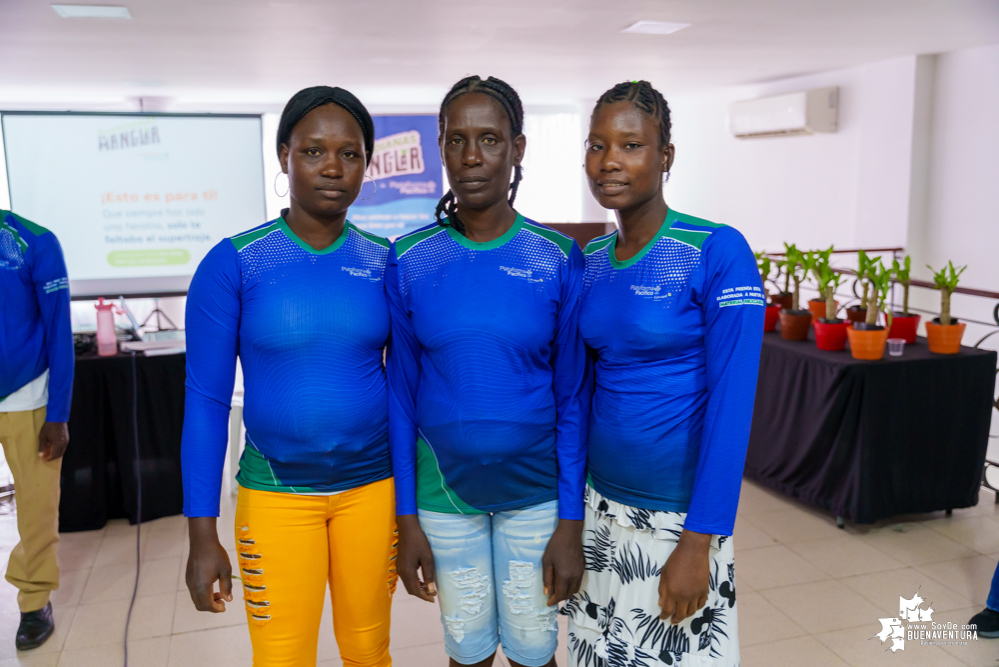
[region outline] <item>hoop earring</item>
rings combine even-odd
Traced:
[[[279,171],[275,176],[273,187],[276,195],[280,198],[286,197],[290,191],[290,181],[288,185],[288,188],[284,194],[279,193],[277,189],[277,184],[278,178],[285,172]]]
[[[670,171],[666,171],[665,174],[663,181],[664,184],[668,182],[670,177]]]
[[[361,198],[360,201],[365,201],[371,199],[377,192],[378,188],[377,181],[367,174],[365,174],[365,178],[369,178],[374,188],[372,194],[365,198]],[[363,188],[363,182],[362,185]]]

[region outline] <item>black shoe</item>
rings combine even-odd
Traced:
[[[39,647],[51,636],[54,630],[54,624],[51,603],[47,603],[42,609],[26,613],[22,612],[20,624],[17,632],[15,644],[18,650],[25,651]]]
[[[979,637],[990,638],[999,638],[999,612],[987,608],[970,619],[969,624],[973,624],[977,626],[977,633]]]

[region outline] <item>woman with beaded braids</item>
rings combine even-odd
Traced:
[[[525,147],[522,104],[516,92],[502,80],[472,76],[457,82],[444,99],[439,116],[441,151],[451,189],[437,207],[437,223],[394,241],[385,278],[393,326],[388,360],[390,441],[396,485],[400,577],[409,593],[429,602],[438,597],[450,665],[490,665],[500,642],[511,664],[538,667],[555,664],[557,603],[577,592],[583,566],[581,535],[585,458],[582,430],[586,418],[582,393],[586,353],[576,330],[583,263],[580,250],[569,238],[521,216],[513,209]]]
[[[232,598],[234,564],[240,580],[256,667],[315,665],[325,592],[330,587],[335,636],[345,666],[388,667],[391,600],[395,585],[394,489],[388,441],[387,381],[382,361],[391,326],[383,279],[389,242],[352,226],[345,214],[359,193],[374,144],[374,126],[368,111],[354,95],[340,88],[317,86],[297,92],[286,105],[277,132],[277,154],[289,184],[290,206],[279,218],[219,242],[198,266],[187,298],[187,385],[182,447],[184,514],[189,517],[190,553],[185,580],[197,610],[222,613]],[[234,539],[237,563],[231,563],[216,531],[222,477],[237,356],[244,373],[246,444],[239,467]]]
[[[590,422],[584,546],[587,564],[580,592],[564,606],[569,619],[570,666],[611,667],[666,665],[733,666],[739,663],[732,534],[752,414],[763,327],[764,298],[752,251],[737,230],[674,211],[665,204],[663,186],[674,160],[669,109],[665,99],[646,81],[620,83],[602,95],[592,113],[584,166],[591,191],[601,205],[616,212],[619,230],[587,244],[579,329],[593,357],[595,385]]]

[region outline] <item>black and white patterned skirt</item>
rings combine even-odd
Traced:
[[[605,498],[587,486],[584,543],[586,567],[580,592],[566,603],[561,612],[569,617],[569,667],[659,667],[663,665],[686,667],[735,667],[739,665],[733,543],[729,536],[713,536],[710,550],[710,584],[706,606],[676,626],[659,618],[658,591],[660,572],[676,545],[683,528],[686,514],[634,508]]]

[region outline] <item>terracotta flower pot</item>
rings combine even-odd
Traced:
[[[948,325],[940,325],[938,317],[931,322],[926,323],[929,351],[940,354],[956,354],[960,352],[961,343],[966,326],[965,322]]]
[[[771,296],[771,302],[776,305],[780,305],[782,309],[789,310],[793,304],[793,294],[789,293],[779,293]]]
[[[818,349],[830,351],[841,351],[845,349],[847,338],[847,331],[850,327],[850,323],[846,321],[842,321],[835,323],[824,322],[820,319],[816,319],[814,323],[816,343]]]
[[[811,299],[808,303],[808,307],[812,315],[814,325],[816,320],[826,317],[826,301],[823,299]],[[834,301],[836,312],[838,312],[839,306],[838,301]]]
[[[917,330],[921,319],[920,315],[913,315],[905,316],[899,313],[894,313],[891,325],[889,331],[889,338],[900,338],[905,340],[907,345],[915,343]]]
[[[768,305],[765,309],[765,313],[764,332],[772,332],[776,330],[776,325],[779,320],[779,314],[782,309],[780,305]]]
[[[802,341],[807,340],[809,328],[811,323],[811,312],[803,310],[786,310],[782,308],[780,312],[781,334],[784,339],[795,341]]]
[[[847,331],[849,339],[852,357],[859,360],[880,360],[883,356],[884,351],[888,337],[888,330],[884,329],[871,331],[859,331],[851,326]]]
[[[867,312],[866,308],[860,308],[856,306],[851,306],[846,311],[847,318],[851,323],[865,322]]]

